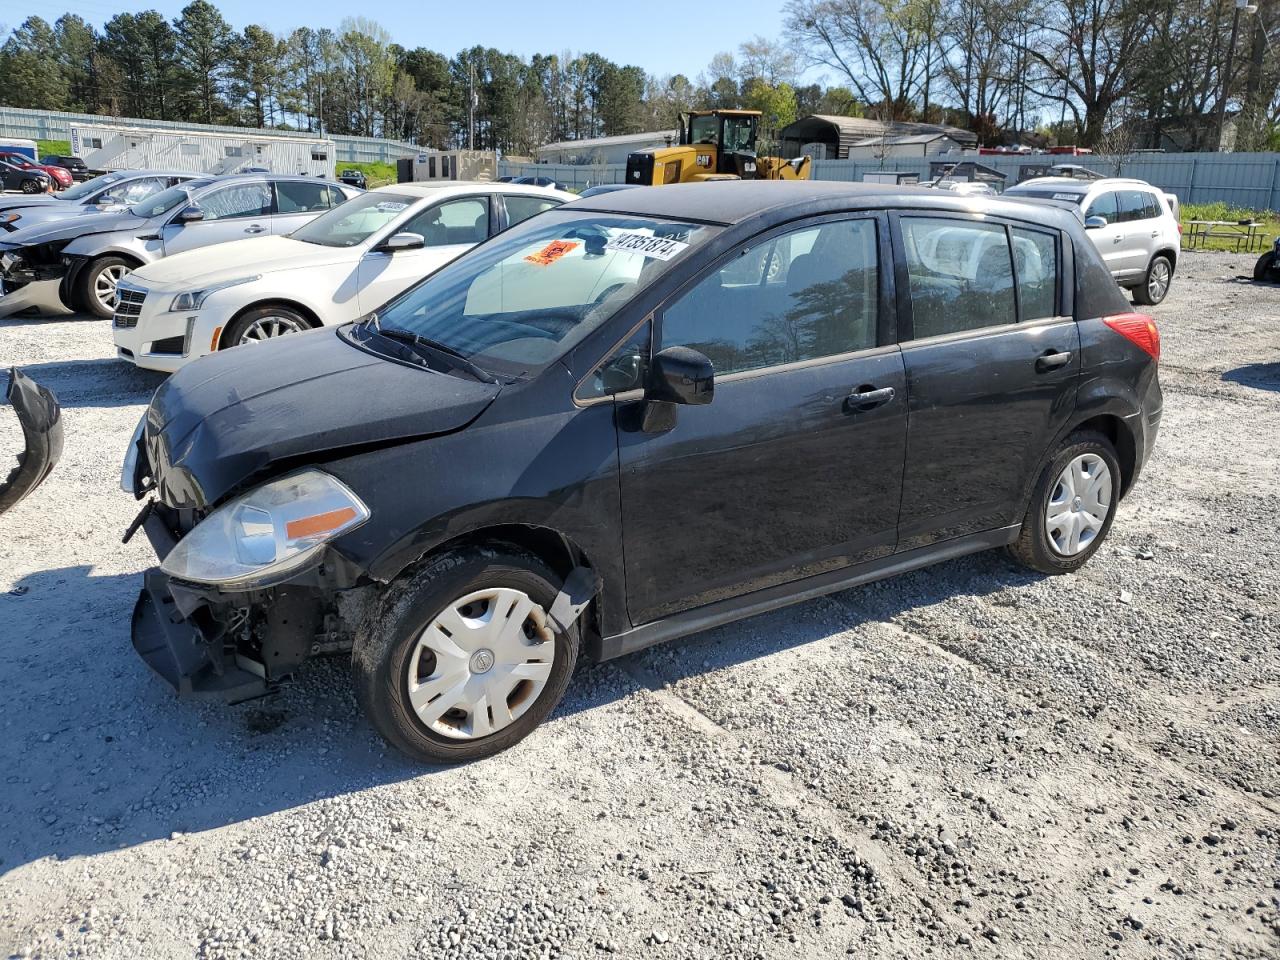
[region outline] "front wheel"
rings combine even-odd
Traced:
[[[282,306],[266,306],[249,310],[237,318],[230,326],[223,341],[224,346],[248,345],[311,329],[311,323],[298,311]]]
[[[372,617],[359,627],[351,662],[357,698],[376,730],[391,744],[416,759],[438,763],[454,763],[486,757],[510,747],[531,732],[560,703],[578,656],[579,634],[576,625],[559,633],[547,615],[559,591],[559,579],[539,558],[513,547],[467,547],[440,555],[390,588]]]
[[[1157,305],[1165,299],[1173,279],[1173,264],[1167,256],[1160,254],[1152,258],[1141,284],[1134,289],[1134,299],[1138,304],[1152,306]]]
[[[1273,281],[1272,272],[1276,273],[1275,280],[1280,282],[1280,265],[1277,261],[1276,251],[1272,250],[1262,255],[1255,264],[1253,275],[1254,281]]]
[[[1011,557],[1023,566],[1047,574],[1069,573],[1078,569],[1096,552],[1109,532],[1118,500],[1121,474],[1114,447],[1107,437],[1091,431],[1080,431],[1069,436],[1043,469],[1034,490],[1017,540],[1007,548]]]
[[[79,306],[99,318],[109,319],[113,316],[118,299],[117,286],[120,281],[134,270],[134,264],[120,257],[104,256],[93,261],[83,268],[78,279],[76,297]]]
[[[24,180],[21,185],[21,191],[25,194],[35,194],[45,192],[43,187],[37,180]]]

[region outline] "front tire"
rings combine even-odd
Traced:
[[[1073,572],[1083,566],[1102,544],[1110,530],[1119,498],[1121,475],[1116,451],[1108,438],[1094,431],[1079,431],[1069,436],[1044,467],[1034,489],[1017,540],[1007,548],[1012,559],[1030,569],[1050,575]]]
[[[487,757],[508,748],[530,733],[560,702],[577,661],[580,640],[577,625],[559,634],[546,616],[560,590],[560,579],[538,558],[513,546],[480,546],[447,551],[391,586],[371,616],[358,628],[351,664],[357,699],[376,730],[395,747],[417,760],[435,763],[455,763]]]
[[[1262,255],[1255,264],[1253,275],[1254,281],[1273,281],[1270,275],[1274,270],[1277,274],[1275,280],[1280,281],[1280,264],[1277,264],[1277,253],[1273,250]]]
[[[1166,254],[1157,254],[1151,261],[1140,285],[1134,289],[1134,299],[1136,303],[1149,306],[1158,305],[1166,298],[1173,276],[1173,263]]]
[[[104,319],[112,319],[117,301],[117,283],[135,269],[134,263],[118,256],[104,256],[92,261],[80,271],[75,290],[76,306],[97,317]]]
[[[44,192],[44,189],[38,181],[28,179],[21,182],[21,193],[32,195]]]
[[[222,348],[263,342],[293,333],[304,332],[312,328],[310,321],[296,310],[282,306],[267,305],[249,310],[242,314],[230,325],[222,341]]]

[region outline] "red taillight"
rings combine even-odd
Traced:
[[[1139,313],[1124,313],[1103,318],[1104,322],[1113,330],[1125,337],[1158,361],[1160,356],[1160,337],[1154,319],[1147,315]]]
[[[1179,234],[1182,235],[1183,233],[1183,225],[1180,221],[1177,225],[1177,229]]]

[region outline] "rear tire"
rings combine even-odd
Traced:
[[[1122,478],[1115,450],[1108,437],[1093,431],[1078,431],[1067,438],[1045,465],[1033,491],[1017,540],[1006,549],[1013,560],[1030,569],[1050,575],[1074,572],[1086,563],[1106,539],[1114,519]]]
[[[1158,305],[1166,297],[1173,278],[1173,263],[1166,254],[1158,254],[1153,257],[1141,282],[1134,290],[1134,301],[1139,304],[1150,306]]]
[[[581,641],[576,624],[559,634],[545,617],[560,590],[560,580],[539,558],[516,547],[499,545],[459,548],[440,555],[393,584],[357,631],[352,657],[353,680],[358,701],[375,729],[393,746],[417,760],[433,763],[456,763],[487,757],[509,748],[531,732],[558,705],[572,676]],[[517,632],[497,629],[502,624],[514,625]]]
[[[92,261],[81,269],[75,285],[75,306],[99,318],[111,319],[115,311],[116,299],[116,284],[135,269],[135,263],[117,256],[103,256]]]
[[[1280,267],[1276,260],[1276,252],[1272,250],[1262,255],[1255,264],[1253,275],[1254,281],[1269,282],[1280,281]],[[1272,276],[1274,272],[1276,276]]]

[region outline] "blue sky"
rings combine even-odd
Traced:
[[[424,46],[450,55],[475,43],[519,54],[594,51],[618,63],[638,65],[656,74],[683,72],[694,78],[716,52],[735,49],[754,34],[775,38],[781,33],[783,0],[740,0],[732,5],[598,2],[594,3],[553,2],[541,4],[525,0],[481,0],[477,3],[408,3],[398,0],[383,5],[337,0],[311,0],[307,4],[253,2],[246,0],[214,2],[236,29],[255,22],[280,33],[301,25],[337,27],[342,18],[376,8],[376,19],[402,47]],[[8,0],[0,19],[11,28],[33,13],[52,21],[63,12],[77,13],[99,27],[117,12],[155,9],[172,19],[185,3],[172,0],[57,0]]]

